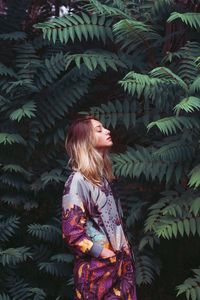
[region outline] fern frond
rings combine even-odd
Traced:
[[[190,205],[191,205],[190,208],[190,213],[194,214],[195,217],[197,217],[200,212],[200,197],[196,197],[198,198],[193,199]]]
[[[195,152],[195,145],[191,144],[193,143],[188,143],[188,141],[179,140],[177,141],[171,141],[173,142],[168,141],[165,145],[163,145],[157,150],[152,154],[156,156],[154,157],[158,157],[161,159],[165,161],[174,162],[183,162],[187,160],[191,160],[194,158]]]
[[[0,300],[11,300],[11,298],[6,294],[0,294]]]
[[[179,115],[179,113],[182,109],[183,110],[188,113],[193,112],[200,109],[200,98],[194,97],[195,96],[190,96],[186,98],[185,98],[179,103],[174,107],[174,111],[176,112],[176,115]]]
[[[87,41],[89,37],[93,40],[95,36],[95,38],[103,40],[104,44],[107,37],[113,39],[111,27],[110,27],[112,20],[110,19],[106,20],[104,15],[99,17],[94,14],[90,16],[82,12],[80,15],[73,14],[62,17],[57,17],[48,22],[40,23],[34,25],[35,28],[42,29],[43,33],[43,38],[47,38],[48,40],[52,40],[54,44],[58,38],[61,43],[67,43],[70,39],[73,43],[75,40],[77,37],[81,42],[83,38]]]
[[[61,254],[58,254],[51,256],[50,260],[53,262],[53,261],[56,262],[64,262],[68,263],[73,261],[74,260],[74,256],[70,254],[63,253],[59,253]]]
[[[193,235],[197,234],[200,235],[200,230],[199,226],[200,222],[200,218],[196,218],[189,216],[184,216],[186,217],[178,218],[171,218],[171,220],[168,216],[166,219],[163,218],[160,223],[155,229],[155,233],[159,238],[162,237],[167,239],[171,239],[172,237],[176,238],[178,233],[183,237],[185,235],[190,236],[188,235]]]
[[[119,16],[127,17],[125,18],[131,17],[129,10],[125,7],[124,3],[121,3],[122,1],[120,3],[120,7],[119,8],[119,3],[117,3],[116,4],[118,4],[118,7],[116,8],[112,6],[112,7],[108,5],[103,4],[99,1],[95,0],[89,0],[89,4],[87,4],[83,7],[88,11],[97,13],[99,15]],[[116,2],[115,0],[113,4]]]
[[[15,144],[19,144],[26,145],[26,141],[25,140],[20,134],[12,133],[0,133],[0,144],[5,144],[3,145],[9,144],[11,145],[17,143]]]
[[[154,42],[160,38],[160,37],[156,32],[155,33],[151,27],[142,22],[136,20],[132,19],[127,19],[121,20],[113,25],[113,30],[116,42],[120,44],[121,45],[121,49],[126,51],[128,53],[135,51],[139,46],[141,51],[139,52],[144,51],[148,48],[149,48],[151,43]]]
[[[182,294],[186,294],[185,295],[187,299],[196,300],[200,299],[200,268],[196,269],[193,269],[194,275],[195,275],[194,277],[190,277],[186,279],[183,283],[177,286],[176,287],[177,291],[178,289],[177,296],[178,296]]]
[[[32,224],[28,225],[28,233],[32,236],[44,241],[53,242],[59,242],[60,244],[61,229],[53,225],[47,225],[35,224]]]
[[[67,272],[66,267],[67,266],[62,263],[54,262],[42,262],[38,264],[39,270],[44,272],[53,276],[59,277],[66,276]]]
[[[139,287],[141,284],[145,284],[147,285],[151,284],[155,276],[155,274],[159,274],[159,270],[158,261],[156,264],[150,256],[144,255],[139,255],[141,256],[137,256],[136,265],[136,282]]]
[[[36,78],[36,85],[40,88],[54,82],[65,69],[66,63],[66,55],[65,55],[61,52],[51,56],[52,57],[48,59],[46,58],[43,62],[41,66],[38,70]]]
[[[20,222],[20,218],[14,215],[7,218],[3,218],[3,216],[0,216],[0,240],[3,241],[8,241],[11,237],[15,235],[16,231],[19,227]]]
[[[169,68],[160,67],[152,70],[148,75],[144,74],[140,74],[132,71],[130,72],[121,80],[119,82],[126,92],[132,95],[137,95],[138,99],[143,93],[146,98],[150,98],[155,101],[158,102],[157,98],[162,99],[164,95],[172,93],[175,88],[179,88],[181,90],[187,90],[187,86],[182,79],[170,70]]]
[[[0,40],[16,41],[21,40],[25,40],[27,36],[25,32],[17,31],[16,32],[6,33],[0,34]]]
[[[200,182],[200,164],[197,165],[193,168],[189,174],[190,178],[188,185],[191,187],[193,187],[195,190],[198,186],[199,188]]]
[[[179,19],[184,23],[192,28],[199,30],[200,28],[200,13],[190,13],[192,12],[183,13],[173,12],[168,19],[167,22],[172,22],[178,19]]]
[[[166,117],[162,119],[152,122],[149,124],[148,124],[147,128],[149,131],[152,127],[156,126],[162,133],[167,135],[175,133],[177,133],[177,130],[183,131],[184,128],[190,129],[197,128],[199,129],[200,127],[200,123],[198,119],[199,118],[194,117],[176,116],[172,116],[170,117]]]
[[[1,62],[0,65],[0,75],[3,76],[8,76],[17,78],[17,74],[12,70],[14,69],[9,68],[3,64]]]
[[[0,253],[0,262],[3,266],[10,265],[15,265],[19,263],[27,261],[30,257],[32,260],[32,254],[29,250],[31,249],[27,247],[19,247],[17,248],[9,248],[5,250],[1,250]]]
[[[149,245],[153,250],[155,244],[159,244],[160,242],[161,241],[157,238],[159,237],[157,237],[151,233],[144,235],[140,241],[138,247],[139,251],[141,251],[147,246],[145,245]]]
[[[78,54],[68,55],[66,59],[66,70],[71,63],[71,62],[75,62],[76,65],[79,69],[82,62],[83,62],[90,71],[91,71],[95,70],[98,65],[105,71],[107,70],[107,67],[110,67],[116,71],[118,71],[117,66],[121,67],[126,68],[126,65],[120,61],[117,55],[113,53],[106,51],[93,51],[89,50],[82,54]]]
[[[143,174],[147,180],[153,180],[157,178],[161,181],[165,178],[168,183],[172,176],[175,176],[177,182],[181,179],[182,169],[181,163],[180,165],[175,164],[155,158],[152,153],[156,151],[154,148],[137,147],[137,150],[130,148],[125,153],[121,154],[113,154],[111,157],[113,163],[113,167],[114,173],[118,176],[125,176],[125,177],[129,176],[132,178],[138,178]]]
[[[191,94],[199,93],[200,91],[200,76],[196,77],[196,78],[192,83],[190,86],[189,91]]]
[[[9,117],[10,117],[11,120],[15,120],[19,122],[20,122],[22,118],[31,118],[36,116],[35,113],[36,109],[36,105],[34,101],[30,101],[26,103],[21,107],[11,113]]]
[[[127,129],[132,125],[135,125],[136,121],[136,108],[137,104],[136,101],[129,101],[129,100],[125,98],[125,99],[121,101],[117,100],[113,102],[109,101],[105,104],[101,104],[100,108],[96,106],[90,108],[90,113],[98,118],[107,128],[111,125],[114,129],[118,123],[120,123],[124,124]]]

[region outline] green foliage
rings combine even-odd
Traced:
[[[187,299],[198,300],[200,297],[200,289],[199,285],[200,281],[200,270],[199,268],[197,269],[193,269],[193,271],[195,275],[194,277],[190,277],[186,279],[183,283],[184,284],[179,285],[176,287],[178,291],[177,293],[177,297],[178,296],[184,293],[185,294]]]
[[[79,69],[82,62],[83,62],[87,68],[91,71],[95,70],[98,65],[105,71],[107,70],[107,67],[110,67],[116,71],[117,71],[117,66],[124,67],[126,67],[119,59],[115,54],[103,51],[99,51],[99,54],[97,51],[93,52],[91,51],[86,52],[88,53],[80,54],[68,55],[66,61],[66,67],[67,69],[73,60]]]
[[[29,250],[31,249],[27,247],[19,247],[17,248],[10,248],[0,251],[0,262],[3,266],[10,265],[15,265],[19,263],[27,261],[30,258],[32,258],[31,252]]]
[[[182,22],[191,27],[195,29],[199,29],[200,25],[200,14],[198,13],[193,13],[189,12],[187,13],[183,13],[173,12],[170,16],[167,21],[170,22],[172,22],[178,19],[181,19]]]
[[[103,104],[102,103],[100,107],[95,106],[90,108],[90,113],[100,119],[103,124],[108,127],[111,125],[114,129],[118,123],[120,123],[124,124],[127,129],[129,128],[131,124],[135,125],[136,121],[136,105],[135,101],[129,101],[127,98],[122,101],[117,100],[113,102],[109,101],[108,100],[107,104]]]
[[[69,125],[78,112],[95,114],[105,126],[114,128],[112,133],[114,142],[112,155],[113,171],[118,180],[117,187],[122,203],[127,234],[133,246],[136,262],[136,279],[140,298],[144,300],[165,297],[173,300],[176,296],[166,293],[180,282],[180,274],[187,274],[187,268],[195,270],[195,277],[186,279],[184,283],[177,287],[178,294],[187,299],[197,300],[199,296],[199,270],[194,268],[197,260],[194,246],[200,234],[199,153],[200,61],[199,57],[200,49],[198,33],[199,27],[199,18],[198,7],[193,7],[193,3],[169,0],[121,1],[68,1],[68,12],[64,17],[52,16],[53,8],[50,0],[39,9],[34,2],[16,0],[10,2],[0,20],[1,26],[0,72],[1,76],[0,91],[1,131],[0,136],[1,172],[0,177],[1,197],[0,238],[1,242],[0,257],[1,268],[0,273],[0,299],[6,300],[39,299],[57,300],[66,298],[73,299],[71,285],[75,284],[71,278],[73,258],[62,241],[61,232],[61,204],[63,185],[69,174],[68,159],[65,153],[64,142]],[[191,245],[189,254],[184,248],[179,255],[183,262],[178,270],[164,255],[166,245],[171,249],[175,240],[181,243],[182,238],[185,244]],[[145,290],[161,275],[159,283],[166,282],[167,290],[157,288],[153,296],[154,288]],[[172,271],[169,281],[165,275],[166,264]],[[185,261],[191,252],[194,256],[190,261]],[[160,262],[162,256],[162,273]]]
[[[105,44],[106,38],[112,39],[112,32],[110,27],[111,23],[110,19],[106,20],[104,15],[99,17],[94,14],[90,17],[86,13],[82,13],[79,15],[75,14],[67,15],[61,18],[53,18],[50,22],[38,23],[34,28],[42,29],[43,33],[43,38],[47,38],[55,43],[58,37],[61,43],[67,43],[70,39],[73,43],[77,37],[81,42],[83,37],[87,42],[88,38],[93,40],[94,38],[101,39]]]

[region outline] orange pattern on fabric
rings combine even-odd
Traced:
[[[89,251],[92,247],[93,246],[93,242],[87,239],[83,239],[80,243],[78,243],[79,246],[81,251],[85,252],[85,253]]]
[[[116,296],[120,296],[121,294],[120,290],[119,290],[115,288],[113,288],[113,290]]]
[[[78,290],[77,288],[76,290],[76,297],[77,295],[78,299],[81,299],[81,294]]]

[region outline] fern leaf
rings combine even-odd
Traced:
[[[21,119],[26,117],[31,118],[36,116],[34,112],[36,111],[36,105],[34,101],[30,101],[26,103],[20,108],[19,108],[11,113],[10,116],[9,116],[11,120],[17,120],[19,123],[21,120]]]
[[[89,2],[91,3],[87,4],[83,7],[88,10],[86,11],[95,12],[99,15],[119,16],[127,17],[126,18],[131,16],[129,11],[124,5],[124,3],[119,3],[121,4],[120,7],[116,8],[112,6],[112,7],[108,5],[103,4],[99,1],[95,0],[90,0]]]
[[[125,50],[128,53],[134,52],[136,49],[140,47],[140,51],[144,51],[149,48],[152,42],[154,42],[160,38],[160,37],[157,33],[153,31],[151,27],[142,22],[138,21],[137,21],[132,18],[133,19],[127,19],[121,20],[113,25],[113,31],[115,36],[116,42],[120,44],[121,46],[121,50]]]
[[[174,111],[176,112],[176,115],[179,115],[179,113],[182,109],[183,110],[188,113],[191,112],[193,112],[195,109],[198,110],[200,109],[200,98],[199,98],[192,96],[188,96],[190,97],[185,98],[179,103],[174,107]]]
[[[176,20],[179,19],[184,23],[192,28],[197,29],[199,29],[200,27],[200,13],[193,13],[189,12],[187,13],[183,13],[173,12],[168,19],[167,22],[171,22]]]
[[[107,128],[111,125],[114,129],[118,123],[122,123],[126,126],[127,130],[131,125],[135,125],[136,121],[136,105],[135,101],[130,102],[127,98],[122,101],[117,100],[113,102],[109,101],[108,100],[107,104],[103,104],[102,103],[100,107],[95,106],[90,108],[90,113],[98,118]]]
[[[70,254],[62,253],[60,254],[58,254],[51,256],[50,260],[53,262],[53,261],[56,262],[64,262],[68,263],[73,261],[74,260],[74,256]]]
[[[190,178],[188,185],[191,187],[195,188],[195,190],[198,186],[199,188],[200,182],[200,165],[198,164],[199,165],[195,166],[189,174]]]
[[[5,144],[3,145],[9,144],[11,145],[16,143],[19,144],[26,145],[26,141],[24,139],[21,135],[14,133],[0,133],[0,144]]]
[[[191,94],[198,93],[200,92],[200,76],[198,76],[192,83],[189,89],[189,91]]]
[[[0,34],[0,40],[6,40],[10,41],[25,40],[27,36],[25,32],[19,31],[15,31],[17,32],[6,33]]]
[[[190,213],[193,213],[196,218],[200,212],[200,197],[198,197],[196,198],[192,201],[190,209]]]
[[[0,65],[0,75],[3,76],[8,76],[12,77],[17,78],[17,74],[10,68],[9,68],[3,64],[1,62]]]
[[[38,264],[39,268],[39,270],[44,272],[53,276],[59,277],[66,276],[67,274],[66,266],[62,263],[54,262],[42,262]]]
[[[8,241],[10,238],[11,237],[15,235],[16,231],[19,227],[20,221],[19,223],[20,218],[16,216],[12,216],[5,219],[5,218],[2,217],[4,216],[0,216],[0,240],[3,241]]]
[[[32,258],[32,254],[29,250],[31,249],[27,247],[19,247],[17,248],[9,248],[5,250],[1,250],[0,253],[0,262],[3,266],[10,265],[15,265],[19,263],[27,261],[30,258]]]
[[[6,294],[0,294],[0,300],[11,300],[11,298]]]
[[[98,40],[101,39],[105,43],[106,37],[112,39],[112,31],[110,26],[111,20],[106,20],[104,15],[99,17],[94,15],[90,17],[84,13],[82,13],[79,15],[73,14],[62,17],[57,17],[48,22],[40,23],[34,25],[35,28],[42,29],[43,33],[43,38],[48,38],[48,40],[53,40],[54,44],[58,38],[61,43],[67,43],[70,39],[73,43],[76,37],[81,41],[83,37],[87,41],[89,36],[93,40],[95,36]]]
[[[177,133],[177,130],[183,131],[184,128],[191,129],[200,127],[200,121],[199,123],[198,118],[193,117],[177,116],[176,117],[172,116],[171,117],[167,117],[150,123],[148,124],[147,129],[149,130],[153,127],[155,126],[164,134],[168,135],[173,133]]]
[[[136,282],[138,286],[144,284],[148,285],[151,284],[154,278],[155,274],[159,274],[159,270],[158,261],[156,264],[150,256],[144,255],[140,255],[142,256],[138,256],[136,262]]]
[[[185,294],[188,300],[198,300],[200,297],[200,285],[199,287],[200,281],[200,269],[193,269],[194,275],[195,275],[194,277],[190,277],[186,279],[183,283],[183,284],[176,286],[177,291],[177,296],[182,295],[180,294]]]
[[[88,51],[83,54],[78,54],[68,55],[66,59],[66,70],[71,63],[71,62],[75,62],[76,66],[80,68],[81,61],[85,64],[87,68],[91,71],[95,70],[98,65],[105,71],[107,70],[107,67],[110,67],[116,71],[117,71],[117,66],[124,67],[126,68],[126,65],[123,64],[115,54],[104,51],[95,52],[93,51]]]
[[[60,239],[61,231],[60,229],[53,225],[46,225],[34,224],[30,224],[28,227],[28,233],[32,236],[44,241],[53,242],[61,242]]]

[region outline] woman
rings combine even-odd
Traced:
[[[122,218],[122,212],[119,199],[113,195],[110,184],[113,179],[111,164],[108,157],[108,151],[113,143],[110,135],[110,131],[103,126],[97,119],[92,116],[84,116],[74,121],[69,129],[66,141],[66,150],[70,158],[69,162],[73,170],[65,184],[62,203],[63,207],[62,230],[64,240],[75,256],[74,271],[74,284],[75,300],[81,299],[98,300],[112,300],[119,299],[136,300],[135,278],[134,274],[133,255],[123,228]]]

